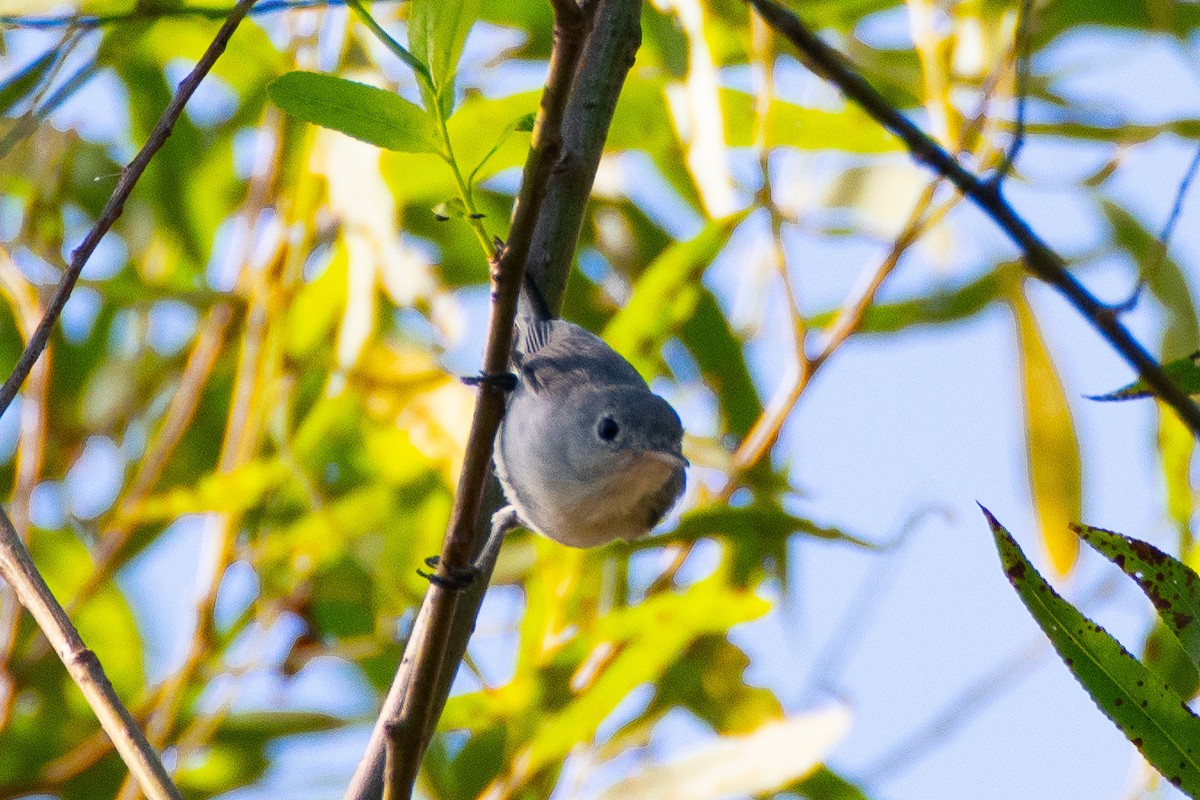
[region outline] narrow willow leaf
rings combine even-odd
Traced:
[[[1180,388],[1190,395],[1200,395],[1200,350],[1187,356],[1163,364],[1164,371]],[[1121,388],[1103,395],[1092,396],[1088,399],[1100,401],[1118,401],[1151,397],[1154,392],[1140,379]]]
[[[621,781],[601,795],[601,800],[622,800],[627,797],[642,800],[711,800],[731,796],[759,795],[773,792],[808,775],[818,768],[832,748],[844,737],[849,728],[851,716],[848,710],[841,706],[767,723],[748,735],[721,737],[712,743],[694,748],[688,756],[669,764],[651,766],[633,777]]]
[[[660,363],[662,346],[692,314],[704,289],[700,279],[707,267],[726,245],[732,232],[748,214],[742,212],[709,223],[695,238],[669,246],[647,267],[635,283],[630,300],[610,321],[604,332],[604,338],[644,374],[652,374]]]
[[[1072,529],[1086,542],[1135,580],[1154,605],[1166,626],[1176,635],[1195,664],[1200,668],[1200,580],[1192,569],[1150,544],[1118,533],[1090,526],[1073,525]]]
[[[983,509],[994,536],[1005,574],[1064,662],[1104,714],[1114,722],[1153,766],[1173,784],[1192,797],[1200,796],[1200,721],[1183,702],[1181,698],[1166,687],[1161,679],[1133,657],[1118,641],[1060,597],[1035,570],[1012,537],[987,509]]]
[[[559,761],[578,743],[593,740],[599,726],[636,687],[657,682],[664,671],[677,660],[693,641],[706,634],[727,632],[733,626],[762,616],[770,605],[752,591],[737,591],[713,576],[689,587],[681,594],[657,594],[638,605],[619,609],[601,618],[587,637],[575,640],[568,646],[581,657],[580,666],[597,647],[617,653],[566,706],[543,717],[527,745],[517,758],[530,772]]]
[[[857,331],[864,333],[893,333],[917,326],[946,324],[970,318],[987,308],[1003,293],[1005,282],[1000,272],[994,271],[966,283],[921,297],[890,303],[873,304],[865,312]],[[828,328],[841,310],[834,308],[809,317],[808,324],[814,328]]]
[[[41,56],[0,84],[0,114],[6,113],[18,102],[25,97],[42,81],[43,77],[54,63],[59,54],[59,48],[52,48]]]
[[[1070,533],[1068,525],[1082,515],[1082,467],[1078,441],[1062,384],[1029,306],[1018,288],[1009,295],[1017,325],[1021,374],[1025,403],[1026,436],[1031,489],[1039,523],[1042,542],[1057,575],[1067,575],[1074,566],[1078,553],[1078,539]]]
[[[536,113],[530,113],[521,116],[513,122],[503,127],[494,145],[483,157],[469,175],[467,181],[469,187],[474,187],[476,183],[476,176],[484,168],[487,163],[504,145],[513,133],[522,132],[531,132],[536,118]]]
[[[440,151],[441,145],[435,122],[417,106],[389,91],[325,74],[294,71],[281,76],[268,87],[268,94],[274,102],[292,116],[342,133],[385,149],[411,153],[431,153]]]
[[[1173,357],[1193,352],[1200,347],[1200,325],[1188,281],[1180,265],[1165,252],[1157,235],[1149,231],[1130,212],[1106,199],[1101,205],[1112,231],[1112,241],[1127,253],[1139,267],[1140,277],[1145,286],[1168,314],[1162,342],[1164,357]]]
[[[663,546],[668,543],[696,540],[708,536],[746,537],[761,541],[785,539],[796,533],[827,540],[840,541],[865,549],[880,550],[885,548],[837,528],[819,525],[809,520],[789,514],[778,505],[753,505],[744,507],[712,506],[687,513],[674,530],[661,536],[648,538],[628,543],[631,548],[638,549]]]
[[[712,292],[706,289],[700,293],[692,314],[683,324],[678,336],[692,355],[704,379],[704,384],[715,393],[721,414],[723,430],[740,440],[749,432],[762,412],[762,404],[745,358],[744,342],[733,329]]]
[[[1174,522],[1182,545],[1180,550],[1186,553],[1191,539],[1191,521],[1195,506],[1195,497],[1191,487],[1190,468],[1196,448],[1196,439],[1189,428],[1175,413],[1162,407],[1159,403],[1157,446],[1166,493],[1167,508],[1169,515]]]

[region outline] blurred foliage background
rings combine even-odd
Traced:
[[[1026,448],[983,455],[1020,486],[1045,563],[1082,598],[1073,534],[1101,447],[1076,429],[1079,395],[1119,386],[1116,368],[1075,387],[1047,339],[1064,308],[1038,303],[1011,251],[879,128],[806,71],[739,1],[653,0],[642,9],[643,42],[616,111],[563,315],[601,333],[683,412],[693,467],[684,504],[655,539],[583,553],[519,532],[506,542],[479,632],[426,763],[421,787],[429,797],[666,797],[665,786],[690,786],[692,798],[737,795],[843,798],[911,796],[854,756],[853,729],[873,712],[829,672],[849,658],[898,538],[927,524],[928,497],[910,498],[906,513],[862,514],[876,502],[867,476],[849,504],[808,492],[809,475],[840,452],[799,458],[791,431],[813,377],[865,341],[900,354],[916,335],[961,336],[965,326],[1000,310],[1012,356],[989,362],[1024,393],[1007,409]],[[420,99],[414,75],[345,7],[264,4],[237,33],[85,271],[49,351],[0,425],[0,483],[40,568],[191,797],[337,797],[349,776],[425,585],[414,569],[440,546],[473,401],[456,376],[477,371],[487,298],[485,256],[447,165],[433,154],[388,152],[290,118],[268,101],[267,84],[291,69],[332,73]],[[0,369],[14,362],[64,264],[185,73],[213,36],[227,6],[178,2],[0,0]],[[1170,359],[1200,347],[1189,275],[1158,238],[1164,215],[1149,219],[1119,184],[1125,165],[1154,147],[1186,151],[1200,131],[1200,105],[1078,104],[1071,80],[1151,46],[1193,69],[1200,8],[1187,2],[1034,0],[1029,18],[1028,153],[1050,153],[1030,175],[1018,167],[1008,187],[1033,224],[1119,303],[1144,281],[1136,327]],[[996,167],[1013,139],[1019,4],[989,0],[823,0],[798,6],[898,106],[980,171]],[[51,651],[6,591],[0,592],[0,796],[136,797],[121,765]],[[529,136],[517,122],[535,109],[552,35],[546,0],[482,0],[462,58],[448,134],[465,173],[496,149],[469,178],[485,235],[503,237]],[[1133,431],[1157,473],[1144,510],[1163,546],[1193,563],[1191,437],[1167,415]],[[1195,670],[1134,609],[1129,644],[1188,696],[1197,690]],[[840,550],[858,553],[860,593],[826,605],[795,589],[800,552],[807,572],[839,569]],[[842,408],[871,458],[921,471],[923,455],[872,437],[858,399]],[[1125,81],[1126,90],[1197,98],[1185,69]],[[924,698],[926,713],[989,663],[941,657],[943,694]],[[1188,153],[1141,181],[1169,208]],[[376,1],[370,12],[402,43],[409,4]],[[962,403],[945,435],[985,428],[996,418]],[[1104,773],[1109,796],[1170,791],[1138,772],[1130,788]],[[781,681],[761,672],[760,657],[805,651]],[[892,371],[865,390],[881,409],[904,380]],[[968,786],[978,758],[960,750],[946,785]],[[998,632],[967,590],[946,604],[972,606],[972,628]],[[981,519],[957,516],[950,525],[988,545]],[[885,661],[873,675],[885,691],[905,694]],[[958,365],[932,371],[960,392]],[[1068,786],[1094,765],[1062,766]],[[918,720],[888,716],[884,725],[910,731]]]

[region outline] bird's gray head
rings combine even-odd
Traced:
[[[655,460],[681,470],[688,463],[682,454],[683,430],[679,416],[667,401],[644,388],[633,386],[615,386],[584,394],[576,412],[576,420],[580,430],[578,459],[595,463]]]

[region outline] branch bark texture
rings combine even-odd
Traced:
[[[959,161],[896,109],[850,66],[844,56],[825,43],[792,12],[772,0],[748,0],[769,25],[791,42],[814,71],[837,86],[847,97],[904,142],[914,158],[947,179],[998,225],[1022,252],[1026,266],[1034,275],[1051,285],[1071,303],[1130,365],[1159,398],[1171,406],[1194,434],[1200,435],[1200,408],[1167,376],[1162,367],[1129,332],[1119,319],[1119,311],[1100,302],[1068,271],[1064,260],[1040,239],[1025,220],[1016,213],[1002,194],[1000,180],[985,180],[963,167]]]

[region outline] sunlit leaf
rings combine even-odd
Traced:
[[[1154,767],[1172,783],[1192,797],[1200,793],[1200,719],[1155,675],[1125,650],[1118,641],[1060,597],[1036,571],[1011,536],[989,512],[985,509],[1007,578],[1072,673],[1096,703],[1099,709],[1114,722]]]
[[[126,521],[146,522],[171,520],[183,515],[206,512],[243,512],[262,503],[267,496],[276,492],[287,482],[291,474],[286,464],[277,459],[266,459],[251,462],[239,468],[222,473],[211,473],[193,487],[174,489],[162,494],[151,496],[125,513]]]
[[[454,78],[467,36],[479,14],[480,0],[412,0],[408,26],[409,43],[412,54],[429,67],[433,86],[433,96],[426,99],[429,112],[437,111],[444,118],[450,118],[454,100]]]
[[[656,595],[635,606],[611,612],[600,620],[595,630],[575,647],[586,656],[594,647],[615,648],[615,655],[572,701],[560,711],[545,717],[519,758],[525,768],[533,772],[561,758],[577,742],[590,740],[601,722],[636,686],[655,681],[695,637],[708,633],[727,630],[735,624],[757,618],[767,610],[767,602],[748,591],[734,592],[714,579],[708,579],[692,586],[682,593]]]
[[[1078,441],[1064,389],[1031,309],[1021,292],[1010,293],[1010,303],[1016,320],[1025,411],[1026,433],[1030,483],[1040,528],[1041,540],[1055,571],[1060,575],[1066,575],[1073,569],[1078,553],[1078,540],[1068,529],[1069,524],[1080,518],[1082,511],[1082,465]]]
[[[644,374],[653,374],[658,369],[662,344],[688,320],[699,303],[703,289],[698,280],[709,264],[725,246],[732,231],[747,215],[743,212],[711,223],[693,239],[673,245],[661,254],[639,277],[629,301],[610,321],[604,332],[604,338]]]
[[[767,723],[747,735],[723,737],[714,742],[696,747],[684,757],[669,764],[652,766],[616,784],[600,796],[604,800],[619,800],[636,797],[642,800],[714,800],[732,795],[758,795],[779,789],[813,772],[849,729],[851,716],[843,706]]]
[[[332,129],[385,149],[411,153],[436,153],[442,148],[435,124],[424,111],[394,93],[368,85],[320,73],[294,71],[281,76],[269,86],[268,93],[273,102],[297,118]]]

